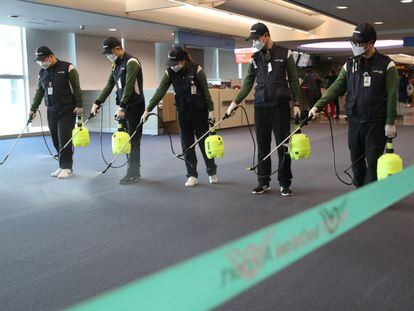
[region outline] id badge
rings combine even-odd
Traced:
[[[121,79],[118,79],[118,83],[117,81],[118,85],[118,89],[122,89],[122,86]]]
[[[370,87],[371,85],[371,76],[367,75],[369,74],[364,74],[364,87]]]
[[[53,95],[53,86],[52,88],[51,86],[47,88],[47,95]]]
[[[196,95],[197,93],[197,89],[195,85],[192,85],[191,88],[191,93],[192,95]]]
[[[272,65],[269,61],[268,66],[268,72],[269,74],[272,70]]]

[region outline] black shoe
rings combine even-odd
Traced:
[[[254,194],[262,194],[267,191],[270,191],[270,187],[267,183],[267,185],[260,185],[253,189],[252,192]]]
[[[138,175],[129,175],[127,174],[126,176],[122,178],[119,182],[119,184],[124,185],[132,184],[138,182],[140,178],[140,176]]]
[[[337,114],[337,116],[335,116],[335,119],[338,120],[340,118]]]
[[[289,187],[281,187],[280,190],[282,196],[293,196],[293,190]]]

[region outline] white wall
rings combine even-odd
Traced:
[[[76,43],[77,65],[80,77],[81,86],[83,90],[97,90],[102,89],[105,85],[111,69],[111,65],[104,55],[101,54],[102,48],[101,48],[104,37],[81,35],[76,35]],[[150,42],[143,42],[128,40],[126,40],[125,47],[128,52],[139,59],[143,67],[144,79],[144,89],[151,89],[156,87],[157,85],[155,69],[155,44]]]
[[[80,35],[76,34],[76,46],[77,68],[80,78],[80,83],[82,90],[99,90],[104,88],[111,71],[111,63],[107,60],[105,56],[101,54],[103,37]]]
[[[125,48],[127,52],[136,57],[141,62],[143,71],[144,79],[144,89],[152,89],[157,87],[160,82],[156,80],[155,59],[155,43],[149,42],[142,42],[136,41],[126,40],[125,44]]]

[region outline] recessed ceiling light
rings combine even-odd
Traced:
[[[17,15],[8,15],[9,18],[18,18],[21,16]]]
[[[116,32],[118,30],[115,28],[109,28],[111,29],[107,29],[112,32]]]
[[[328,60],[332,60],[332,57],[328,57]]]
[[[400,2],[404,4],[408,3],[412,3],[414,1],[412,0],[401,0]]]
[[[348,9],[348,6],[337,6],[336,8],[340,10],[343,10]]]
[[[380,25],[384,24],[384,22],[380,21],[374,22],[375,25]]]

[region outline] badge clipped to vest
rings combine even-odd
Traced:
[[[371,76],[366,72],[365,71],[363,78],[364,76],[364,87],[370,87],[371,85]]]
[[[197,93],[197,88],[195,84],[194,86],[194,81],[190,82],[192,83],[191,86],[191,95],[196,95]]]
[[[53,95],[53,88],[51,82],[49,82],[49,85],[47,89],[47,95]]]
[[[271,62],[269,62],[267,68],[268,66],[268,73],[272,72],[272,66]]]

